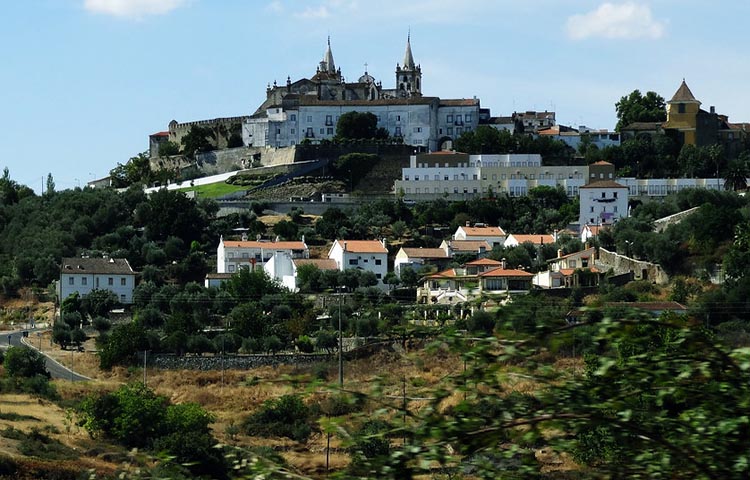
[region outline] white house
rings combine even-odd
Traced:
[[[450,257],[445,249],[439,248],[417,248],[401,247],[396,255],[394,262],[394,272],[400,277],[402,268],[407,267],[417,270],[426,265],[435,265],[440,269],[445,268]]]
[[[136,273],[134,272],[126,259],[104,258],[74,258],[62,258],[58,295],[61,301],[76,292],[81,296],[85,296],[95,289],[108,290],[114,293],[122,304],[132,304]]]
[[[381,241],[375,240],[349,240],[337,239],[329,251],[328,257],[336,262],[337,267],[341,271],[348,269],[358,269],[373,272],[378,280],[378,286],[384,287],[383,280],[387,273],[388,250],[385,245],[385,238]]]
[[[491,247],[500,246],[504,244],[506,238],[506,234],[500,227],[494,226],[487,226],[483,224],[476,224],[471,227],[468,223],[464,226],[459,226],[453,236],[454,240],[479,241],[486,241]]]
[[[451,258],[459,254],[472,254],[481,257],[488,255],[492,250],[492,248],[488,242],[484,240],[443,240],[439,248],[445,250],[449,258]]]
[[[539,272],[535,275],[533,281],[534,285],[543,288],[555,288],[581,286],[593,286],[598,284],[600,271],[594,264],[597,257],[597,251],[595,247],[591,247],[583,250],[566,255],[562,255],[562,250],[558,250],[558,257],[548,260],[549,267],[548,270]],[[589,272],[594,275],[585,275],[580,272]]]
[[[580,199],[579,222],[581,226],[588,224],[611,225],[621,218],[626,218],[628,215],[628,187],[613,181],[604,180],[592,183],[580,187],[579,192]]]
[[[582,243],[586,243],[590,239],[598,236],[601,231],[604,228],[600,225],[593,225],[585,224],[581,229],[580,235],[580,239]]]
[[[304,240],[298,241],[249,241],[245,239],[239,241],[225,240],[221,236],[217,252],[217,273],[234,273],[240,268],[251,268],[257,264],[264,264],[271,259],[276,252],[286,252],[293,258],[309,258],[309,250]]]
[[[264,271],[268,274],[270,278],[277,280],[284,287],[293,292],[297,290],[296,281],[296,270],[291,256],[288,252],[282,251],[276,251],[268,261],[263,266]]]

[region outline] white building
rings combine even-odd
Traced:
[[[123,304],[132,304],[136,273],[134,272],[126,259],[104,258],[77,258],[63,258],[62,261],[58,294],[61,301],[76,292],[81,296],[85,296],[95,289],[112,291],[117,297],[119,302]]]
[[[579,188],[580,196],[579,225],[583,226],[587,224],[595,225],[611,225],[621,218],[626,218],[628,215],[628,187],[613,181],[609,181],[605,180],[592,183]]]
[[[441,248],[428,248],[418,247],[419,248],[401,247],[397,253],[394,262],[394,271],[400,278],[402,269],[406,267],[417,271],[426,265],[435,265],[439,269],[446,267],[450,258],[447,251]]]
[[[378,286],[384,287],[383,280],[387,273],[388,251],[385,245],[385,238],[381,241],[375,240],[340,240],[336,239],[329,252],[328,258],[333,259],[340,271],[351,269],[356,269],[373,272],[378,280]]]
[[[491,247],[502,246],[506,239],[506,234],[500,227],[494,226],[487,226],[483,224],[476,224],[472,226],[468,224],[464,226],[459,226],[453,236],[453,240],[476,241],[486,241]]]
[[[240,268],[252,268],[256,265],[264,264],[271,259],[276,252],[286,252],[293,258],[309,258],[309,250],[303,239],[302,241],[249,241],[245,239],[239,241],[225,240],[221,236],[217,251],[217,273],[234,273]]]
[[[242,132],[244,145],[279,147],[295,145],[307,140],[315,143],[335,137],[338,118],[345,113],[355,111],[372,113],[378,118],[377,127],[386,129],[390,136],[402,138],[404,143],[432,150],[448,145],[464,132],[476,128],[479,122],[480,103],[478,99],[443,99],[422,95],[422,67],[415,63],[408,38],[403,62],[395,67],[395,89],[386,89],[366,71],[356,82],[346,82],[340,68],[336,68],[329,40],[327,50],[314,75],[309,79],[303,78],[293,82],[288,76],[286,85],[269,85],[266,92],[267,97],[252,116],[243,121]]]
[[[503,245],[505,247],[515,247],[525,243],[531,243],[537,247],[541,247],[542,245],[555,243],[555,239],[553,235],[547,234],[509,234],[506,239]]]

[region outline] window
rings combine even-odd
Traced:
[[[399,115],[396,116],[396,121],[400,122],[401,120],[401,116]]]
[[[81,280],[81,285],[87,285],[87,279],[86,277],[82,277]]]
[[[296,133],[296,129],[292,128],[291,130],[290,128],[290,134],[294,135]]]
[[[465,114],[465,121],[466,123],[470,123],[472,120],[472,115],[470,114]]]
[[[444,175],[444,180],[447,181],[449,180],[449,175]]]
[[[334,129],[332,128],[327,128],[327,132],[325,132],[329,135],[333,135],[334,131]]]
[[[296,120],[296,114],[291,114],[290,117],[290,121],[295,122]]]
[[[351,259],[349,259],[348,264],[351,265],[358,265],[358,260],[353,258]]]
[[[126,277],[125,279],[124,277],[120,279],[120,285],[122,286],[126,286],[126,282],[127,284]]]
[[[228,271],[229,273],[233,273],[235,270],[235,265],[231,264],[228,267]]]
[[[473,180],[478,180],[478,176],[477,174],[473,174]]]
[[[320,128],[319,131],[319,132],[321,135],[325,133],[325,129],[324,128]]]
[[[594,212],[594,208],[592,205],[590,208],[590,213],[593,213]]]
[[[451,114],[447,115],[446,120],[447,123],[452,123],[453,121],[453,116],[454,115]]]
[[[243,252],[242,254],[242,258],[245,259],[249,258],[249,252]]]
[[[457,124],[461,124],[462,122],[462,116],[459,114],[457,114],[456,117],[456,122]]]
[[[614,198],[618,198],[618,192],[613,192],[613,196]]]
[[[414,127],[413,131],[415,132],[413,133],[421,133],[422,131],[422,127]]]
[[[454,187],[453,189],[453,193],[458,193],[458,187]]]
[[[307,121],[308,123],[312,123],[312,116],[308,115],[307,117]]]
[[[109,286],[113,286],[114,282],[114,281],[113,277],[108,277],[108,284]]]
[[[376,259],[375,261],[375,265],[380,265],[382,264],[382,260],[380,259]]]
[[[618,207],[615,205],[613,208],[613,210],[615,213],[618,212]]]
[[[404,181],[409,181],[409,175],[404,175]]]
[[[121,294],[120,298],[121,302],[121,303],[125,303],[126,301],[126,296],[125,294]]]
[[[601,198],[605,198],[606,194],[605,192],[601,192]]]
[[[686,113],[686,105],[682,103],[678,104],[678,113]]]
[[[415,175],[414,178],[415,181],[419,181],[419,175]]]
[[[396,129],[395,130],[394,135],[398,137],[402,136],[401,129],[402,128],[398,126],[394,128]]]
[[[330,126],[334,125],[333,124],[332,115],[326,115],[325,125]]]
[[[453,134],[453,127],[447,127],[447,134],[448,136],[452,136]]]
[[[434,180],[437,181],[439,181],[439,175],[437,174],[434,175]]]
[[[281,129],[279,128],[277,128],[276,131],[277,134],[281,134]]]
[[[461,135],[463,132],[463,128],[461,127],[456,127],[456,135]]]

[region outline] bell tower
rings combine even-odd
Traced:
[[[407,43],[402,66],[397,64],[396,69],[396,91],[398,97],[421,96],[421,85],[422,79],[421,66],[415,64],[410,43],[410,32],[407,38]]]

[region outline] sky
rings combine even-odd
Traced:
[[[264,99],[266,85],[312,76],[330,38],[335,62],[347,80],[356,80],[366,69],[387,88],[394,88],[396,64],[402,62],[408,34],[415,59],[423,71],[423,95],[445,98],[476,98],[496,116],[529,110],[554,110],[559,124],[612,130],[616,122],[615,102],[635,89],[657,92],[669,101],[684,77],[697,99],[737,122],[750,122],[750,98],[745,89],[750,73],[747,48],[750,3],[745,0],[640,0],[626,1],[572,0],[376,0],[10,0],[3,3],[3,27],[0,31],[0,168],[8,167],[12,179],[40,191],[50,173],[58,189],[74,188],[106,176],[111,168],[148,149],[148,135],[166,129],[172,118],[180,122],[252,114]]]

